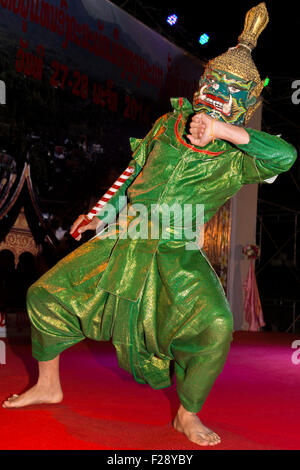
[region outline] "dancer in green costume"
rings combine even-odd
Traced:
[[[132,139],[133,157],[130,163],[135,172],[112,198],[110,204],[118,210],[120,197],[127,194],[130,217],[124,219],[121,213],[116,221],[108,220],[105,210],[81,231],[98,228],[109,222],[108,227],[61,261],[33,285],[28,291],[28,311],[32,324],[32,341],[33,355],[39,362],[39,379],[34,387],[20,396],[14,395],[2,404],[7,408],[15,408],[34,403],[56,403],[63,400],[59,377],[59,356],[62,351],[87,337],[100,341],[113,340],[120,366],[131,373],[138,382],[147,383],[156,389],[170,386],[170,362],[174,361],[177,391],[181,403],[174,421],[175,429],[185,434],[191,441],[203,446],[219,444],[220,437],[202,424],[197,415],[224,365],[232,338],[232,314],[222,286],[202,249],[191,249],[188,225],[194,229],[196,224],[195,210],[183,224],[173,217],[167,229],[169,237],[164,237],[161,230],[158,237],[126,238],[122,235],[129,220],[135,222],[133,207],[140,203],[150,214],[152,205],[170,208],[175,202],[177,207],[204,205],[204,222],[208,221],[224,203],[245,184],[269,181],[290,168],[296,159],[295,149],[280,138],[255,130],[243,127],[255,110],[264,84],[260,77],[251,57],[251,51],[255,46],[258,37],[268,22],[266,7],[264,2],[248,12],[243,33],[239,38],[239,45],[208,63],[192,105],[184,98],[171,99],[173,111],[161,117],[143,140]],[[81,215],[72,228],[73,233],[83,219]],[[188,134],[186,124],[191,122]]]

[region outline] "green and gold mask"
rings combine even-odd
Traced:
[[[257,43],[257,39],[268,23],[269,19],[265,3],[261,3],[247,12],[243,31],[239,38],[237,46],[229,49],[227,52],[210,61],[207,66],[204,74],[201,78],[199,84],[199,89],[194,96],[193,105],[195,112],[206,112],[214,118],[228,123],[240,125],[247,123],[257,108],[261,104],[258,100],[266,80],[261,80],[259,73],[252,59],[251,52]]]
[[[193,108],[197,112],[205,112],[214,118],[224,122],[239,125],[244,123],[245,117],[249,107],[256,105],[256,98],[250,94],[256,85],[253,80],[247,81],[225,71],[208,68],[199,83],[199,91],[194,94]]]

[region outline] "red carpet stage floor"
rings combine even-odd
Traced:
[[[300,449],[300,365],[292,363],[292,354],[296,352],[291,347],[293,340],[300,339],[290,334],[237,332],[227,362],[199,416],[205,424],[220,434],[223,442],[215,448],[199,447],[191,443],[181,434],[174,431],[170,423],[177,410],[178,402],[175,386],[159,391],[152,390],[149,386],[137,384],[130,375],[118,367],[113,346],[108,343],[99,343],[87,340],[66,351],[61,358],[62,384],[65,396],[62,404],[33,406],[16,410],[0,409],[0,450],[67,450],[74,449],[83,450],[112,449],[159,450],[232,449],[253,450]],[[19,393],[34,383],[36,376],[36,362],[31,359],[31,347],[22,338],[14,341],[6,339],[7,347],[6,365],[0,365],[1,401],[13,393]]]

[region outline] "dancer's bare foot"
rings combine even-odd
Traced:
[[[53,404],[61,402],[63,398],[63,393],[61,388],[59,384],[48,386],[36,384],[32,388],[20,395],[13,395],[7,400],[3,402],[2,407],[5,408],[19,408],[31,405],[44,404]]]
[[[210,429],[204,426],[196,414],[189,412],[181,405],[174,420],[173,425],[176,430],[185,434],[188,439],[192,442],[197,444],[201,446],[213,446],[219,444],[221,441],[220,437]]]

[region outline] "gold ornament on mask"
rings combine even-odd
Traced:
[[[249,98],[255,97],[257,101],[264,86],[266,80],[261,80],[259,73],[255,65],[251,55],[252,50],[256,47],[258,38],[269,22],[269,17],[265,2],[263,2],[258,5],[247,12],[245,20],[244,29],[238,40],[238,45],[230,49],[225,53],[212,60],[207,64],[209,68],[220,70],[237,76],[247,81],[254,81],[256,84]],[[249,108],[245,118],[246,124],[261,104],[261,102],[255,102],[257,103]]]

